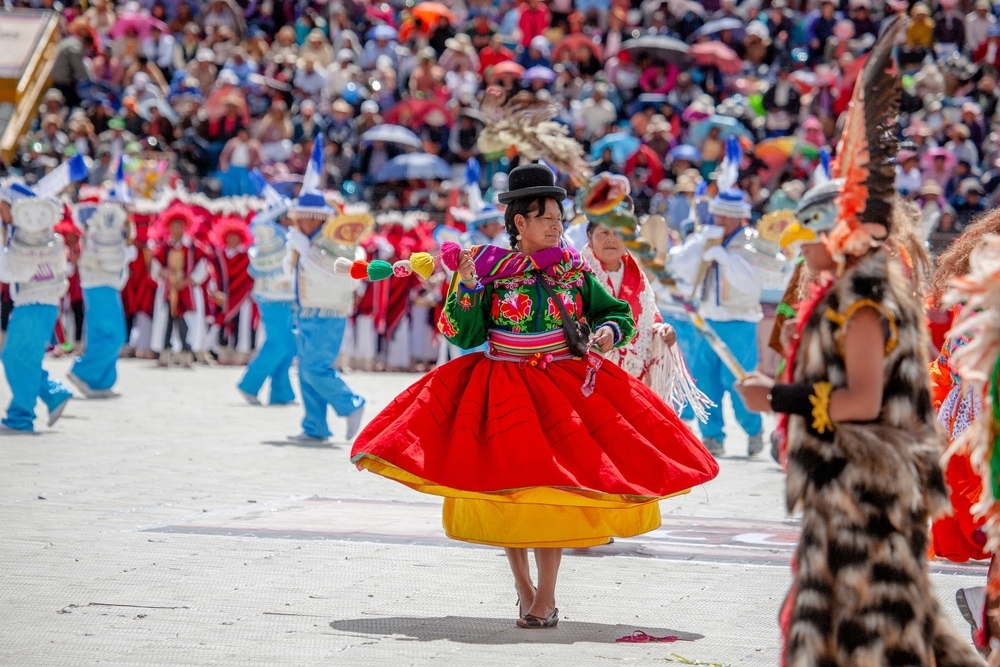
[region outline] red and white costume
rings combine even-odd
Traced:
[[[158,237],[151,265],[151,276],[157,283],[157,290],[155,295],[151,344],[154,351],[158,353],[163,349],[166,328],[171,306],[169,300],[171,278],[168,270],[171,254],[183,253],[183,262],[180,268],[180,275],[174,278],[190,280],[191,284],[178,290],[176,308],[187,324],[189,346],[196,353],[206,350],[208,341],[206,315],[206,303],[204,285],[209,277],[209,254],[202,244],[192,239],[186,232],[178,242],[170,242],[169,229],[171,221],[179,219],[185,222],[185,230],[190,230],[194,219],[186,206],[174,204],[162,213],[158,220]],[[179,333],[175,329],[172,341],[174,352],[182,348]]]
[[[228,217],[216,222],[212,232],[215,249],[215,261],[218,278],[218,290],[225,296],[217,314],[217,324],[222,327],[224,337],[231,342],[235,339],[235,351],[248,356],[252,348],[252,334],[256,317],[252,294],[254,281],[249,272],[249,264],[248,245],[252,240],[245,221],[240,218]],[[232,233],[239,234],[242,239],[239,245],[234,248],[226,247],[226,237]]]
[[[695,387],[677,346],[671,348],[661,339],[660,332],[663,323],[654,292],[645,274],[628,251],[623,256],[618,272],[608,272],[594,254],[589,242],[580,254],[588,263],[595,277],[612,296],[628,303],[632,310],[637,332],[631,342],[606,354],[606,358],[648,386],[665,402],[679,411],[686,404],[690,404],[700,418],[707,399]]]

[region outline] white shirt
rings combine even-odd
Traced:
[[[230,159],[230,165],[237,167],[248,167],[250,162],[250,156],[248,144],[242,141],[234,146]]]
[[[173,65],[173,60],[175,41],[173,36],[165,33],[161,35],[158,42],[154,42],[152,37],[147,37],[143,42],[142,46],[144,54],[161,69],[170,69]]]
[[[304,70],[300,70],[295,76],[294,81],[294,86],[310,97],[317,96],[321,93],[326,84],[326,78],[320,69],[315,69],[312,73],[308,73]]]
[[[605,99],[598,102],[591,97],[583,102],[580,112],[580,117],[584,119],[588,136],[593,136],[603,129],[610,123],[614,122],[617,116],[614,106],[611,102]]]
[[[973,51],[981,45],[986,39],[989,28],[996,22],[996,18],[991,13],[987,12],[985,18],[980,18],[977,12],[973,11],[966,16],[965,21],[965,29],[966,47],[969,51]]]
[[[692,298],[701,298],[699,312],[706,319],[717,321],[735,321],[758,322],[763,318],[760,301],[764,283],[768,277],[764,270],[750,262],[745,251],[745,246],[753,239],[756,232],[746,227],[736,234],[723,246],[714,249],[715,260],[708,262],[708,269],[700,283],[695,285],[705,261],[706,245],[712,235],[717,235],[720,228],[710,225],[689,236],[682,246],[672,249],[670,255],[670,267],[679,278],[691,287]]]
[[[902,165],[896,165],[895,169],[896,173],[895,186],[897,191],[903,196],[915,193],[920,190],[922,183],[922,175],[920,169],[915,167],[907,172],[904,172]]]
[[[611,271],[605,270],[611,281],[613,289],[613,295],[617,295],[620,294],[624,276],[624,262],[621,262],[617,271]]]

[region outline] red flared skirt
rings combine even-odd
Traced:
[[[381,474],[423,492],[445,496],[445,529],[455,539],[505,546],[588,546],[607,542],[609,537],[639,534],[659,527],[657,500],[682,493],[717,476],[718,464],[679,418],[649,388],[609,362],[601,365],[592,395],[582,393],[588,363],[578,359],[552,362],[544,369],[517,362],[491,360],[481,353],[462,357],[434,370],[401,394],[367,426],[354,443],[351,459],[357,466]]]

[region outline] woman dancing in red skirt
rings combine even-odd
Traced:
[[[512,251],[493,246],[475,247],[461,254],[454,284],[437,327],[452,342],[465,350],[488,342],[488,351],[461,357],[433,371],[402,393],[361,432],[351,453],[354,464],[423,492],[444,496],[443,523],[449,538],[506,548],[521,608],[519,628],[553,628],[559,620],[554,591],[563,548],[583,548],[652,531],[661,525],[657,500],[681,493],[718,475],[717,463],[669,407],[646,386],[588,349],[593,344],[605,353],[632,340],[635,329],[628,304],[609,296],[574,249],[561,246],[563,189],[555,186],[554,173],[544,165],[532,164],[511,171],[508,192],[501,195]],[[538,574],[537,589],[529,571],[527,548],[534,548]]]

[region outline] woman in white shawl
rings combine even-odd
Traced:
[[[663,322],[656,301],[656,296],[646,276],[614,230],[591,221],[587,227],[588,242],[581,254],[588,262],[595,276],[608,292],[631,306],[638,332],[631,343],[607,353],[607,358],[654,390],[666,403],[679,412],[688,403],[699,417],[703,416],[707,398],[698,391],[688,372],[676,343],[676,334],[672,326]]]

